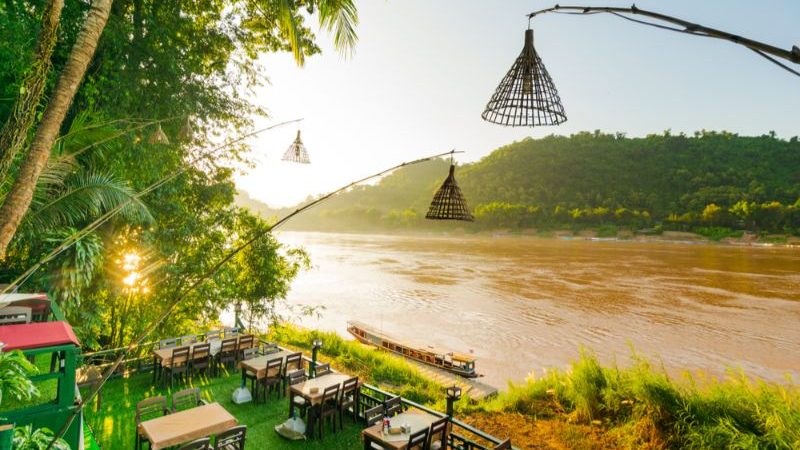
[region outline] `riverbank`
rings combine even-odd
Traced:
[[[583,350],[580,357],[564,371],[552,370],[539,379],[529,379],[522,383],[512,383],[495,397],[479,401],[464,398],[456,404],[456,415],[463,421],[474,424],[496,436],[510,436],[519,449],[575,449],[760,448],[791,449],[800,446],[800,388],[790,379],[784,384],[765,383],[732,371],[723,379],[685,373],[681,378],[670,377],[663,369],[636,355],[631,358],[634,363],[626,367],[602,366],[591,352]],[[282,344],[306,350],[314,339],[322,339],[321,358],[338,369],[352,373],[413,400],[438,409],[444,409],[443,386],[425,377],[416,367],[401,358],[343,338],[334,333],[309,330],[293,326],[272,329],[269,338]]]

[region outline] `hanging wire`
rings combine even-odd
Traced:
[[[282,225],[295,216],[323,202],[339,193],[372,179],[381,177],[400,168],[425,162],[451,154],[462,152],[452,151],[430,156],[407,162],[402,163],[377,173],[352,182],[313,201],[299,208],[285,216],[262,232],[258,233],[231,251],[216,263],[207,271],[186,288],[178,291],[172,298],[166,308],[155,321],[150,323],[143,333],[124,348],[114,362],[106,371],[98,384],[89,393],[86,398],[78,401],[75,409],[66,420],[63,426],[53,437],[46,449],[50,450],[58,439],[64,435],[84,407],[92,401],[129,353],[143,342],[174,310],[183,299],[221,269],[224,265],[249,246]]]
[[[696,36],[730,41],[743,46],[751,50],[779,67],[796,76],[800,77],[800,72],[781,62],[761,49],[766,47],[770,53],[777,54],[793,62],[800,64],[800,55],[795,46],[791,51],[787,51],[721,31],[712,29],[661,14],[653,13],[640,9],[633,5],[628,9],[608,7],[585,7],[561,6],[557,4],[551,8],[541,10],[528,14],[530,28],[531,19],[537,15],[548,13],[585,16],[599,14],[608,14],[636,23],[660,29]],[[669,21],[674,23],[685,24],[685,28],[673,27],[631,17],[625,14],[644,14],[653,17],[657,20]],[[560,8],[567,8],[581,11],[564,11]]]

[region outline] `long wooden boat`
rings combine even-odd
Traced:
[[[475,357],[455,352],[449,352],[429,346],[425,347],[405,344],[378,331],[363,323],[355,321],[348,321],[347,330],[359,341],[365,344],[374,346],[380,349],[400,355],[465,377],[472,378],[479,376],[475,370]]]

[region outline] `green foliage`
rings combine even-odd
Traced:
[[[697,227],[693,228],[694,232],[706,237],[712,241],[719,241],[726,238],[738,238],[743,235],[743,231],[734,231],[729,228],[725,227]]]
[[[18,400],[29,400],[39,395],[38,390],[29,377],[37,372],[36,367],[28,361],[21,351],[16,350],[7,352],[0,352],[0,404],[6,396]]]
[[[633,354],[633,365],[627,368],[603,367],[591,353],[582,350],[580,358],[573,362],[569,372],[552,371],[538,379],[530,379],[524,384],[510,384],[508,391],[476,404],[458,403],[462,411],[514,412],[541,417],[560,417],[585,423],[598,420],[611,433],[616,435],[632,449],[652,446],[672,448],[742,448],[791,449],[800,446],[800,392],[794,384],[783,385],[751,382],[743,373],[730,372],[728,378],[722,381],[702,378],[698,380],[687,375],[685,382],[676,382],[662,370],[654,369],[649,361]]]
[[[797,139],[783,140],[771,136],[745,137],[725,132],[703,132],[692,136],[664,134],[637,138],[598,133],[579,133],[568,137],[550,136],[540,139],[529,138],[501,147],[479,161],[459,167],[455,174],[470,206],[474,208],[475,224],[458,224],[470,231],[504,228],[518,229],[531,228],[550,230],[615,227],[636,230],[662,225],[662,229],[690,231],[694,227],[728,227],[755,231],[794,232],[800,227],[800,186],[794,167],[800,166],[800,143]],[[447,161],[442,161],[401,169],[372,186],[360,187],[342,195],[289,225],[297,229],[345,231],[399,229],[396,211],[410,210],[423,218],[433,194],[447,173]],[[439,230],[441,224],[422,220],[413,226]],[[268,216],[278,213],[263,206],[259,209]]]
[[[51,448],[58,450],[70,450],[69,445],[62,439],[58,439],[53,442],[54,434],[49,428],[43,428],[33,429],[32,425],[14,428],[13,447],[16,450],[43,450]]]

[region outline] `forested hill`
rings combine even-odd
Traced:
[[[800,143],[796,137],[784,141],[773,136],[744,137],[728,133],[702,132],[691,136],[666,134],[637,138],[597,133],[582,133],[568,137],[551,136],[541,139],[527,139],[499,148],[478,162],[458,167],[456,177],[476,217],[473,229],[512,228],[531,228],[546,229],[614,226],[634,229],[648,228],[687,229],[723,227],[761,231],[796,232],[800,225]],[[372,186],[362,186],[338,197],[293,220],[289,228],[321,230],[355,230],[438,226],[423,219],[430,199],[447,174],[447,162],[443,160],[399,170]],[[282,211],[272,210],[250,198],[248,206],[268,216],[281,215]]]

